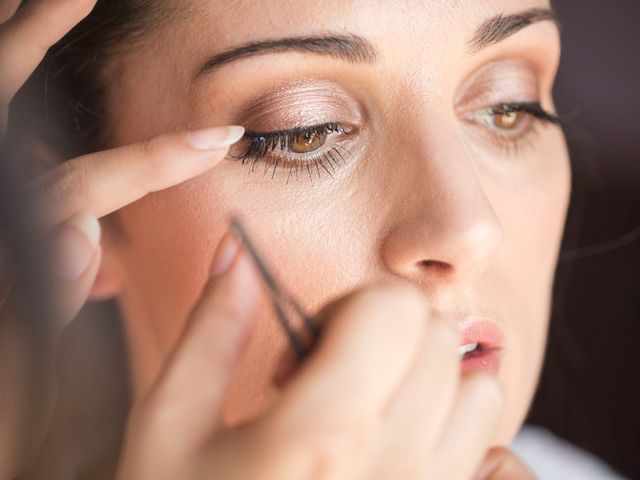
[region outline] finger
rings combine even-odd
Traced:
[[[476,480],[511,480],[515,479],[522,480],[534,480],[535,476],[519,458],[512,452],[506,448],[501,447],[491,449],[484,461],[482,466],[474,478]]]
[[[176,185],[204,172],[220,162],[226,155],[229,145],[240,139],[244,133],[243,127],[230,126],[213,128],[195,132],[166,134],[144,142],[84,156],[65,162],[31,184],[30,189],[38,199],[38,203],[45,211],[46,223],[55,224],[81,211],[89,212],[100,218],[150,193]]]
[[[52,291],[50,297],[52,311],[48,311],[49,316],[47,320],[51,321],[49,335],[55,340],[63,328],[74,319],[78,312],[86,302],[100,265],[101,253],[99,246],[100,232],[100,226],[98,220],[92,215],[83,213],[77,215],[57,227],[52,234],[43,275]],[[7,309],[19,303],[19,299],[13,300],[13,295],[20,297],[20,292],[9,291],[5,301]],[[0,300],[0,313],[4,313],[4,303]]]
[[[11,18],[0,27],[0,100],[0,105],[6,106],[17,91],[28,78],[42,60],[47,50],[59,40],[93,9],[96,0],[30,0]]]
[[[54,299],[53,309],[47,309],[45,318],[33,314],[24,303],[25,298],[30,302],[43,300],[24,295],[25,291],[18,288],[13,289],[0,313],[0,357],[4,359],[0,364],[0,390],[4,394],[0,415],[0,478],[16,478],[19,467],[37,447],[44,434],[51,403],[52,358],[61,330],[77,313],[86,300],[100,263],[100,252],[98,245],[100,231],[97,218],[84,214],[73,218],[58,227],[54,233],[52,243],[55,256],[51,258],[52,262],[44,266],[43,276],[50,280],[53,290],[50,298]]]
[[[416,359],[406,379],[390,404],[384,419],[384,444],[381,449],[389,460],[384,465],[392,469],[378,478],[426,478],[427,474],[423,471],[434,446],[436,439],[440,436],[453,408],[460,379],[460,363],[457,351],[460,340],[457,330],[443,319],[433,317],[428,324],[424,338]]]
[[[306,360],[289,384],[273,416],[276,423],[295,429],[304,435],[306,429],[311,429],[312,435],[317,439],[333,437],[337,434],[357,435],[360,427],[366,428],[379,414],[413,361],[427,319],[427,303],[425,297],[416,289],[404,283],[386,282],[354,293],[342,300],[334,307],[328,307],[332,312],[330,319],[323,327],[323,333],[311,357]],[[336,402],[336,392],[342,392],[340,400]]]
[[[469,479],[476,472],[490,446],[490,442],[500,415],[504,399],[500,385],[497,379],[489,373],[477,372],[463,376],[451,416],[434,454],[434,458],[438,460],[438,468],[441,474],[448,473],[442,478],[463,479]]]
[[[56,314],[56,328],[61,329],[73,319],[86,302],[100,266],[101,255],[100,244],[100,226],[96,217],[90,214],[80,213],[56,228],[53,234],[51,250],[51,274]]]
[[[10,18],[11,18],[16,11],[19,5],[21,0],[0,0],[0,24],[6,22]]]
[[[218,246],[212,268],[214,274],[191,315],[184,334],[149,397],[146,407],[155,416],[155,412],[161,412],[160,417],[152,418],[151,422],[162,432],[170,431],[184,445],[188,438],[196,442],[212,434],[222,424],[221,409],[236,366],[240,361],[259,313],[261,288],[255,269],[245,250],[231,232],[227,232]]]

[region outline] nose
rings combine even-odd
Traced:
[[[411,281],[422,285],[458,281],[481,274],[495,258],[503,242],[503,228],[487,194],[489,187],[483,186],[472,157],[461,139],[454,131],[447,136],[441,136],[437,139],[425,138],[404,155],[402,160],[407,167],[407,171],[396,176],[392,184],[396,191],[394,207],[387,209],[387,229],[381,245],[384,262],[390,271]],[[495,191],[495,179],[491,178],[493,187]]]

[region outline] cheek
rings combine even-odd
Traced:
[[[507,405],[498,437],[501,444],[508,443],[524,419],[535,391],[544,353],[547,337],[554,277],[570,193],[570,172],[568,156],[563,138],[558,134],[557,141],[547,141],[548,151],[536,155],[537,162],[547,158],[537,175],[531,176],[527,188],[519,191],[517,198],[510,194],[511,202],[499,202],[503,222],[506,226],[502,276],[499,282],[506,298],[499,300],[510,306],[511,318],[504,318],[509,326],[510,345],[505,354],[504,382],[507,387]]]
[[[122,263],[126,269],[125,287],[120,298],[134,355],[148,357],[133,359],[134,363],[149,365],[141,375],[149,379],[140,381],[147,386],[180,334],[190,311],[207,279],[207,271],[217,244],[223,234],[231,215],[239,216],[263,258],[283,287],[297,298],[305,309],[312,313],[333,297],[367,279],[373,273],[370,267],[372,230],[366,209],[367,192],[349,189],[347,182],[332,184],[331,180],[311,188],[305,181],[295,186],[264,178],[260,170],[248,175],[248,167],[224,162],[205,175],[174,188],[150,195],[119,212],[119,218],[126,240],[121,248]],[[275,393],[269,382],[275,363],[287,345],[266,295],[263,312],[229,394],[226,411],[227,421],[232,423],[257,413],[265,407]]]
[[[119,212],[126,243],[121,249],[126,272],[125,287],[120,299],[127,324],[134,364],[145,365],[141,384],[149,384],[182,330],[185,321],[207,278],[207,271],[217,243],[226,228],[229,216],[234,214],[240,217],[263,257],[285,289],[293,293],[305,308],[311,313],[335,296],[359,285],[383,276],[376,246],[376,237],[385,227],[377,214],[390,192],[381,192],[363,177],[351,182],[328,181],[313,188],[305,183],[289,185],[262,177],[260,170],[248,176],[248,167],[223,162],[209,173],[172,189],[151,195]],[[544,349],[551,287],[569,192],[569,168],[564,143],[559,137],[557,142],[548,141],[549,151],[535,155],[537,159],[550,158],[555,160],[537,168],[518,189],[487,183],[487,192],[495,195],[490,198],[505,229],[505,242],[499,259],[486,274],[476,296],[494,304],[508,325],[509,348],[501,376],[508,398],[498,437],[503,444],[513,436],[525,415],[534,390]],[[268,407],[276,393],[269,383],[275,364],[287,345],[267,299],[263,312],[229,394],[225,408],[225,419],[231,424],[251,417]]]

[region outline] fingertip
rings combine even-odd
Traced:
[[[215,278],[224,274],[231,268],[234,261],[238,254],[241,245],[231,229],[227,229],[219,242],[211,264],[210,271],[211,276]]]
[[[241,245],[232,267],[235,273],[232,281],[237,285],[237,290],[247,304],[257,304],[262,290],[260,284],[256,265],[244,245]]]
[[[82,212],[72,217],[67,223],[69,225],[75,228],[82,233],[93,248],[97,248],[99,246],[101,235],[101,226],[96,216],[87,212]]]
[[[66,281],[76,281],[84,274],[99,247],[101,228],[96,217],[88,213],[79,213],[68,220],[57,228],[54,234],[52,246],[52,267],[56,275]]]
[[[88,264],[81,275],[77,278],[72,280],[64,280],[60,282],[54,287],[55,294],[55,326],[58,332],[61,331],[74,321],[75,318],[87,302],[89,298],[91,290],[99,271],[102,259],[102,251],[98,248],[94,252]]]

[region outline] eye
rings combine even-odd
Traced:
[[[517,111],[500,109],[497,109],[492,112],[493,121],[493,125],[498,128],[504,130],[515,130],[519,126],[526,120],[527,114],[521,111]]]
[[[327,138],[327,134],[325,133],[313,131],[306,131],[293,137],[290,146],[290,150],[295,153],[309,153],[314,151],[321,147],[325,142]]]
[[[311,179],[312,169],[320,178],[322,170],[331,177],[337,168],[346,163],[346,157],[353,154],[343,145],[355,131],[355,127],[333,122],[312,126],[304,126],[286,130],[261,133],[246,131],[243,139],[231,148],[228,157],[233,160],[238,160],[243,164],[250,163],[252,173],[260,162],[265,163],[265,174],[271,167],[273,179],[278,168],[289,168],[289,173],[287,184],[293,172],[298,178],[298,173],[304,169]]]
[[[562,122],[558,116],[544,110],[539,102],[523,102],[517,103],[501,104],[466,113],[463,117],[468,121],[482,127],[486,132],[490,140],[504,147],[516,147],[518,142],[526,138],[528,134],[534,132],[535,122],[551,124],[562,126]]]
[[[496,133],[508,136],[512,136],[516,135],[529,127],[534,117],[530,114],[524,111],[515,105],[500,105],[473,112],[467,116],[469,119],[485,126]]]

